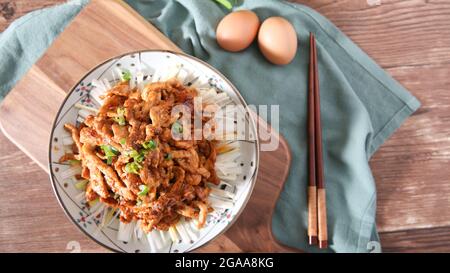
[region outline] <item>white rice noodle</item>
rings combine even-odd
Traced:
[[[172,226],[170,226],[168,231],[171,239],[174,243],[176,243],[180,242],[180,237],[179,237],[177,232],[175,228]]]
[[[216,159],[215,169],[218,177],[222,180],[229,181],[235,181],[240,173],[242,172],[242,168],[238,165],[237,160],[240,156],[240,151],[239,144],[229,143],[218,147],[224,148],[224,145],[229,145],[233,149],[229,150],[224,149],[223,148],[224,152],[219,154]]]
[[[136,86],[138,89],[138,90],[142,91],[145,85],[144,80],[144,73],[142,71],[138,71],[136,74]],[[130,88],[134,88],[135,87],[131,85],[131,83],[130,82]]]
[[[225,174],[227,175],[220,173],[222,172],[218,172],[217,174],[218,178],[222,180],[229,181],[229,182],[237,180],[238,176],[237,174]]]
[[[225,200],[217,198],[211,195],[209,198],[210,206],[214,208],[215,209],[230,209],[234,207],[234,202],[230,200]]]
[[[185,243],[189,243],[191,240],[191,239],[183,224],[182,225],[182,221],[179,221],[179,222],[175,227],[181,238]]]
[[[74,142],[72,137],[70,136],[67,136],[63,137],[62,141],[63,145],[72,145]]]
[[[199,224],[197,219],[191,219],[189,222],[189,223],[194,230],[198,230],[198,224]]]
[[[231,151],[235,149],[240,149],[240,143],[237,141],[219,141],[215,146],[216,150],[218,154],[223,154],[227,152]]]
[[[137,241],[141,240],[141,237],[142,239],[144,233],[141,227],[141,222],[142,221],[138,220],[135,225],[133,234],[135,241]]]
[[[158,251],[158,249],[153,238],[150,234],[150,233],[146,235],[148,243],[149,243],[150,249],[150,253],[157,253]]]
[[[94,113],[96,113],[90,109],[91,110],[84,109],[80,109],[78,113],[78,115],[84,118],[85,118],[90,115]]]
[[[234,193],[227,191],[215,188],[211,188],[211,190],[210,194],[215,197],[222,199],[226,199],[233,200],[235,196],[235,193]]]
[[[237,160],[240,156],[240,149],[233,149],[233,150],[220,154],[217,156],[216,163],[221,164],[223,164]]]
[[[84,105],[80,103],[76,103],[75,106],[75,108],[77,108],[81,110],[78,112],[79,116],[85,117],[90,114],[94,113],[98,113],[98,109]],[[80,112],[83,110],[87,111],[87,114],[85,115],[80,114]],[[83,113],[85,113],[84,111]],[[92,113],[89,113],[90,112]]]
[[[237,164],[233,166],[227,167],[228,166],[222,167],[221,165],[217,164],[216,163],[215,169],[217,173],[223,177],[232,176],[238,176],[242,171],[242,169]],[[232,161],[231,163],[233,163]]]
[[[155,244],[158,249],[159,250],[163,248],[167,245],[168,241],[167,240],[163,240],[161,234],[158,230],[153,230],[153,231],[148,234],[147,233],[147,238],[150,238],[148,237],[151,233],[151,238],[152,238]]]
[[[117,234],[117,240],[125,242],[129,242],[131,240],[133,231],[134,231],[135,222],[125,223],[124,223],[120,221],[119,224],[119,228]]]
[[[83,117],[79,116],[78,116],[76,120],[78,123],[83,123],[85,119]]]
[[[69,178],[81,173],[81,167],[78,165],[74,166],[71,166],[67,169],[61,172],[61,176],[60,174],[62,180]]]
[[[185,69],[181,68],[178,73],[176,77],[177,77],[177,78],[181,83],[185,83],[187,78],[190,76],[189,72]]]
[[[182,224],[185,230],[188,234],[192,241],[196,241],[198,239],[198,235],[197,234],[192,228],[192,227],[187,221],[183,220]],[[192,222],[192,220],[188,221],[191,222]],[[197,230],[196,228],[195,230]]]
[[[160,231],[158,231],[162,242],[164,245],[168,243],[169,243],[170,238],[169,240],[167,233],[169,232],[158,230]]]
[[[202,100],[203,103],[207,104],[211,104],[214,102],[214,98],[217,96],[217,92],[215,88],[211,87],[213,88],[205,89],[198,89],[199,91],[199,95],[201,96]]]

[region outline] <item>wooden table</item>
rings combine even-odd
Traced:
[[[446,0],[412,1],[388,0],[300,0],[296,2],[309,5],[326,16],[391,74],[422,101],[422,106],[382,147],[370,161],[378,189],[378,224],[384,252],[422,252],[450,251],[450,188],[450,109],[450,2]],[[0,207],[0,251],[66,251],[70,240],[79,242],[83,251],[97,251],[103,250],[79,232],[70,221],[60,221],[65,218],[54,196],[35,196],[31,184],[37,184],[41,187],[48,187],[51,192],[47,174],[0,133],[0,185],[3,189],[2,202],[12,202],[14,209],[6,210]],[[14,19],[32,10],[64,1],[60,0],[20,0],[10,1],[0,0],[0,30],[4,29]],[[32,218],[24,218],[21,206],[23,202],[36,202],[36,207]],[[44,221],[66,223],[49,230],[36,228]],[[8,187],[17,187],[23,195],[13,196],[7,194]],[[41,202],[43,198],[48,198],[47,202]]]

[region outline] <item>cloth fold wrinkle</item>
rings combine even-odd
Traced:
[[[261,21],[270,16],[283,16],[293,24],[298,35],[299,49],[292,63],[285,66],[274,66],[263,58],[255,42],[243,52],[230,53],[220,49],[215,40],[215,29],[220,19],[225,15],[225,11],[213,1],[181,0],[126,0],[135,10],[159,29],[184,51],[213,65],[232,81],[250,105],[280,105],[279,130],[289,144],[293,155],[289,175],[276,206],[272,221],[272,230],[277,241],[289,246],[312,252],[325,252],[307,245],[307,223],[306,188],[307,167],[306,140],[308,46],[309,32],[314,32],[319,46],[319,69],[321,87],[325,173],[325,182],[327,186],[328,217],[330,244],[326,252],[371,252],[369,243],[379,243],[375,222],[376,202],[376,191],[368,160],[378,147],[421,105],[412,95],[384,71],[358,47],[328,20],[310,8],[297,4],[273,0],[246,0],[236,9],[250,9],[257,13]],[[29,68],[89,0],[80,0],[31,13],[17,20],[0,37],[0,87],[0,99]],[[17,32],[17,40],[10,34]],[[32,53],[25,57],[21,52]]]

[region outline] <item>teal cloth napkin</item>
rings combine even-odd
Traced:
[[[235,84],[250,105],[280,105],[280,131],[286,138],[292,151],[292,161],[290,173],[276,207],[272,224],[273,233],[280,242],[286,245],[312,252],[319,252],[317,248],[307,246],[307,198],[306,194],[307,174],[306,100],[307,96],[308,43],[309,31],[316,34],[319,58],[325,173],[327,191],[328,223],[330,249],[325,251],[344,252],[370,252],[379,241],[375,225],[376,203],[376,188],[368,162],[371,156],[380,146],[420,104],[412,95],[386,73],[369,57],[327,19],[306,6],[273,0],[247,0],[235,9],[250,9],[257,13],[261,20],[271,16],[283,16],[294,25],[298,35],[299,49],[293,62],[285,66],[274,66],[264,59],[255,44],[241,53],[229,53],[220,49],[215,40],[215,28],[218,22],[228,12],[211,0],[183,0],[169,1],[157,0],[147,1],[127,0],[129,4],[164,33],[184,51],[202,59],[219,69]],[[88,1],[79,0],[63,5],[31,13],[12,24],[0,37],[0,94],[4,95],[45,50],[64,27]]]

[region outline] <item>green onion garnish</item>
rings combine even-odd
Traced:
[[[117,116],[114,117],[114,120],[121,126],[127,125],[126,124],[126,120],[124,115],[125,113],[125,109],[122,107],[118,107],[117,110]]]
[[[141,165],[136,162],[129,162],[131,163],[127,163],[125,167],[125,171],[128,173],[139,174],[139,170],[143,167]]]
[[[110,165],[112,164],[112,158],[119,154],[119,151],[112,146],[108,145],[102,145],[100,146],[104,153],[107,159],[107,164]]]
[[[145,159],[145,154],[142,149],[141,151],[137,156],[133,157],[133,158],[135,162],[140,163]]]
[[[165,160],[171,160],[172,158],[172,157],[171,153],[169,153],[165,154],[165,158],[164,156]]]
[[[127,156],[133,158],[135,162],[140,163],[145,159],[145,155],[146,155],[148,151],[143,149],[142,148],[139,152],[133,149],[126,151],[125,154]]]
[[[122,72],[122,76],[121,77],[122,81],[127,81],[131,80],[131,72],[127,70]]]
[[[139,186],[140,192],[139,191],[138,196],[142,196],[140,197],[147,195],[147,194],[149,190],[149,189],[145,184],[144,186],[143,184]]]
[[[149,141],[142,144],[142,146],[146,149],[154,150],[157,146],[157,145],[156,141],[152,140],[149,140]]]
[[[126,143],[126,139],[125,138],[121,138],[120,140],[120,144],[123,145],[127,144]]]
[[[126,122],[124,117],[122,115],[121,117],[117,116],[115,118],[114,116],[114,121],[116,122],[121,126],[127,125],[126,124]]]
[[[81,161],[80,160],[72,159],[70,161],[69,159],[69,164],[72,165],[77,165],[81,163]]]

